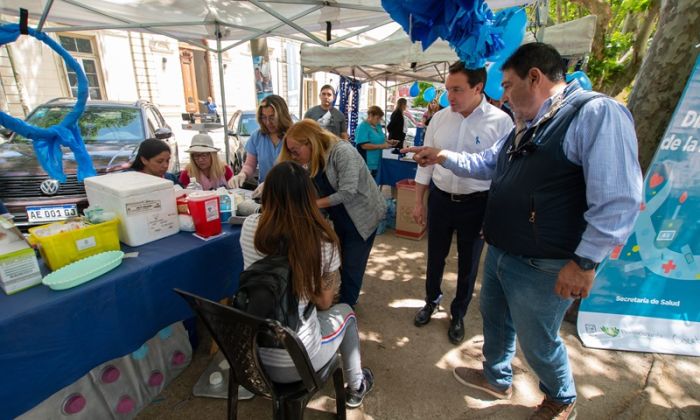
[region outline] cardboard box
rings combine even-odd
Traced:
[[[25,289],[35,285],[41,283],[42,277],[34,249],[26,242],[23,236],[11,222],[0,216],[0,286],[4,291],[8,295]]]
[[[411,239],[418,240],[422,239],[426,232],[426,227],[418,224],[413,220],[412,213],[415,201],[416,187],[415,181],[411,179],[405,179],[396,183],[397,190],[396,211],[396,236]]]
[[[84,182],[88,200],[91,206],[97,206],[117,214],[120,220],[119,229],[119,237],[121,241],[130,246],[138,246],[175,234],[179,232],[179,222],[173,183],[168,180],[134,171],[124,172],[86,178]]]

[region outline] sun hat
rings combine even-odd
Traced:
[[[221,149],[214,147],[212,138],[206,134],[198,134],[193,136],[191,141],[190,148],[185,152],[190,153],[194,152],[196,153],[200,153],[217,152]]]

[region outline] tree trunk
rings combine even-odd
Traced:
[[[571,2],[585,8],[593,15],[597,15],[596,24],[596,30],[592,47],[592,55],[598,60],[603,60],[603,50],[605,46],[605,37],[612,13],[610,6],[606,0],[571,0]]]
[[[638,74],[628,102],[628,106],[635,119],[639,148],[639,157],[642,169],[646,170],[657,148],[659,142],[673,113],[697,58],[700,41],[700,6],[696,1],[676,0],[667,0],[662,3],[659,22],[647,55]]]
[[[648,41],[654,27],[659,11],[659,6],[660,0],[651,0],[649,8],[645,14],[641,18],[641,24],[637,29],[629,60],[622,71],[602,81],[601,91],[611,96],[616,96],[633,81],[641,66],[647,51]]]

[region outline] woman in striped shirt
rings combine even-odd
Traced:
[[[351,408],[358,407],[373,386],[374,379],[370,369],[361,367],[359,335],[355,315],[351,307],[346,304],[333,304],[339,285],[339,273],[340,261],[337,236],[321,214],[316,204],[317,195],[306,170],[295,162],[287,161],[278,164],[268,173],[261,199],[262,213],[249,216],[243,224],[240,241],[246,268],[265,255],[278,254],[285,243],[291,271],[293,291],[299,302],[299,323],[296,333],[304,345],[315,369],[319,370],[339,351],[342,357],[344,373],[348,386],[346,390],[347,406]],[[301,380],[291,359],[285,349],[260,348],[260,358],[272,380],[276,382],[287,383]],[[303,314],[309,302],[313,303],[313,308],[307,318]]]

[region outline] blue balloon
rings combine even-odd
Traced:
[[[593,90],[592,89],[592,83],[584,71],[576,71],[566,75],[566,82],[569,83],[574,80],[577,80],[582,89],[589,91]]]
[[[411,97],[415,97],[419,95],[420,91],[420,86],[419,88],[418,82],[414,82],[410,88],[409,93],[409,94]]]
[[[501,63],[500,62],[496,63],[492,63],[488,69],[487,74],[487,79],[486,83],[484,87],[484,92],[491,98],[495,100],[500,100],[502,96],[504,91],[501,85],[502,78],[503,74],[501,70]]]
[[[523,40],[527,24],[527,17],[525,9],[519,6],[511,9],[519,9],[514,12],[510,9],[505,9],[496,14],[511,14],[503,30],[501,37],[504,44],[503,49],[489,59],[499,61],[503,61],[512,55],[515,50],[520,46]]]
[[[434,99],[436,95],[436,91],[435,87],[431,86],[430,85],[423,93],[423,98],[426,102],[430,102]]]
[[[446,91],[444,91],[441,95],[439,99],[439,105],[445,108],[449,106],[448,92]]]

